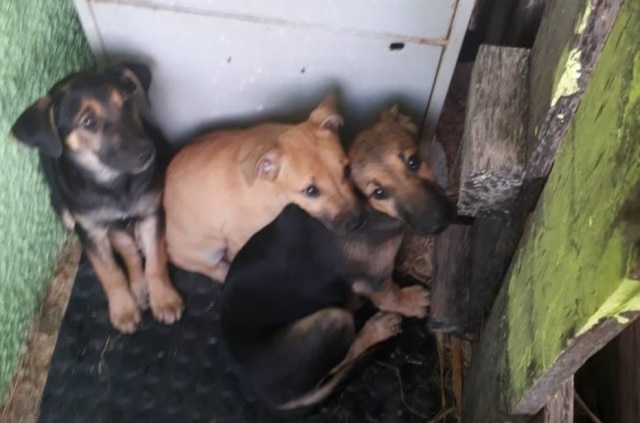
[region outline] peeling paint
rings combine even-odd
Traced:
[[[614,318],[619,324],[624,325],[629,323],[629,318],[623,314],[630,312],[640,311],[640,282],[630,279],[624,279],[618,288],[605,302],[596,313],[595,312],[577,334],[579,336],[585,333],[597,325],[601,321],[608,318]]]
[[[587,0],[585,7],[585,9],[581,19],[577,21],[577,25],[575,29],[575,34],[580,34],[586,29],[589,19],[590,18],[593,6],[592,4],[592,0]]]
[[[554,107],[560,98],[572,95],[578,92],[579,90],[578,80],[581,74],[581,51],[577,48],[570,51],[562,74],[559,79],[551,103],[551,107]]]

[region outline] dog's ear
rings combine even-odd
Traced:
[[[272,181],[276,179],[280,169],[281,155],[281,151],[276,145],[270,146],[259,146],[251,150],[239,163],[241,171],[248,185],[252,186],[256,179],[263,179]]]
[[[43,153],[52,157],[60,157],[63,149],[62,142],[60,138],[54,118],[51,97],[47,95],[38,100],[24,111],[18,118],[11,128],[11,134],[19,141],[29,146],[37,148]]]
[[[322,101],[311,113],[309,117],[309,120],[321,128],[330,130],[337,134],[340,127],[344,124],[342,117],[337,113],[336,99],[334,95],[330,94],[325,97]]]
[[[398,124],[411,134],[415,136],[418,134],[418,129],[416,125],[410,117],[403,114],[399,112],[399,108],[397,104],[395,104],[387,110],[382,111],[380,115],[379,122],[394,122]]]
[[[139,92],[143,95],[148,105],[149,103],[149,98],[148,94],[151,83],[152,77],[151,71],[149,67],[143,64],[133,63],[124,63],[114,67],[112,70],[123,84],[126,90],[131,93]]]

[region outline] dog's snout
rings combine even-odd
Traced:
[[[453,218],[455,211],[454,206],[445,193],[439,186],[433,197],[434,206],[431,210],[432,217],[431,218],[431,227],[430,232],[433,234],[438,234],[445,230]]]
[[[452,215],[451,208],[446,206],[439,210],[433,210],[427,218],[426,221],[428,222],[426,226],[423,230],[427,233],[433,235],[439,234],[446,229],[450,222]]]
[[[405,208],[400,212],[404,220],[420,235],[426,236],[439,234],[447,228],[451,221],[455,212],[453,203],[449,199],[440,187],[431,183],[424,183],[424,193],[426,195],[419,204],[414,203],[414,206]]]

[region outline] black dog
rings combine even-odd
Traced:
[[[271,409],[305,411],[326,398],[344,378],[355,363],[372,346],[397,334],[402,316],[424,317],[429,300],[427,291],[421,285],[400,289],[391,279],[394,263],[405,229],[421,235],[435,234],[445,229],[454,209],[442,190],[434,182],[433,173],[419,152],[415,126],[394,108],[383,113],[379,122],[359,135],[349,151],[353,178],[361,192],[368,197],[365,224],[348,235],[341,236],[329,231],[320,223],[295,206],[288,206],[276,220],[252,237],[234,259],[223,289],[221,309],[222,344],[234,369],[245,388]],[[366,322],[363,328],[356,334],[353,312],[357,301],[356,294],[369,298],[380,311]]]
[[[146,98],[151,81],[151,72],[144,64],[119,65],[103,71],[89,71],[72,74],[55,84],[48,93],[23,112],[12,127],[12,134],[20,141],[40,150],[40,163],[50,189],[52,205],[67,227],[75,229],[108,298],[111,322],[119,330],[126,333],[134,332],[140,320],[140,309],[150,304],[155,318],[169,324],[180,319],[183,301],[173,287],[168,275],[161,206],[161,200],[164,172],[171,154],[169,146],[158,130],[152,127],[141,115],[137,101],[138,96]],[[112,249],[121,256],[127,269],[128,278],[115,260]],[[139,247],[146,262],[144,266]]]

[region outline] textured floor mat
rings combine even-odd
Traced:
[[[243,397],[239,387],[220,354],[217,342],[217,303],[220,287],[203,277],[172,268],[172,278],[185,299],[186,309],[181,321],[172,327],[158,324],[147,311],[139,330],[133,335],[121,335],[110,327],[106,299],[89,264],[82,259],[54,353],[40,408],[39,422],[87,422],[96,423],[137,422],[215,422],[244,423],[281,421]],[[424,421],[439,411],[439,388],[436,376],[437,363],[435,341],[426,331],[424,322],[406,321],[400,336],[384,345],[368,358],[319,412],[305,418],[286,421],[317,422],[404,422]]]

